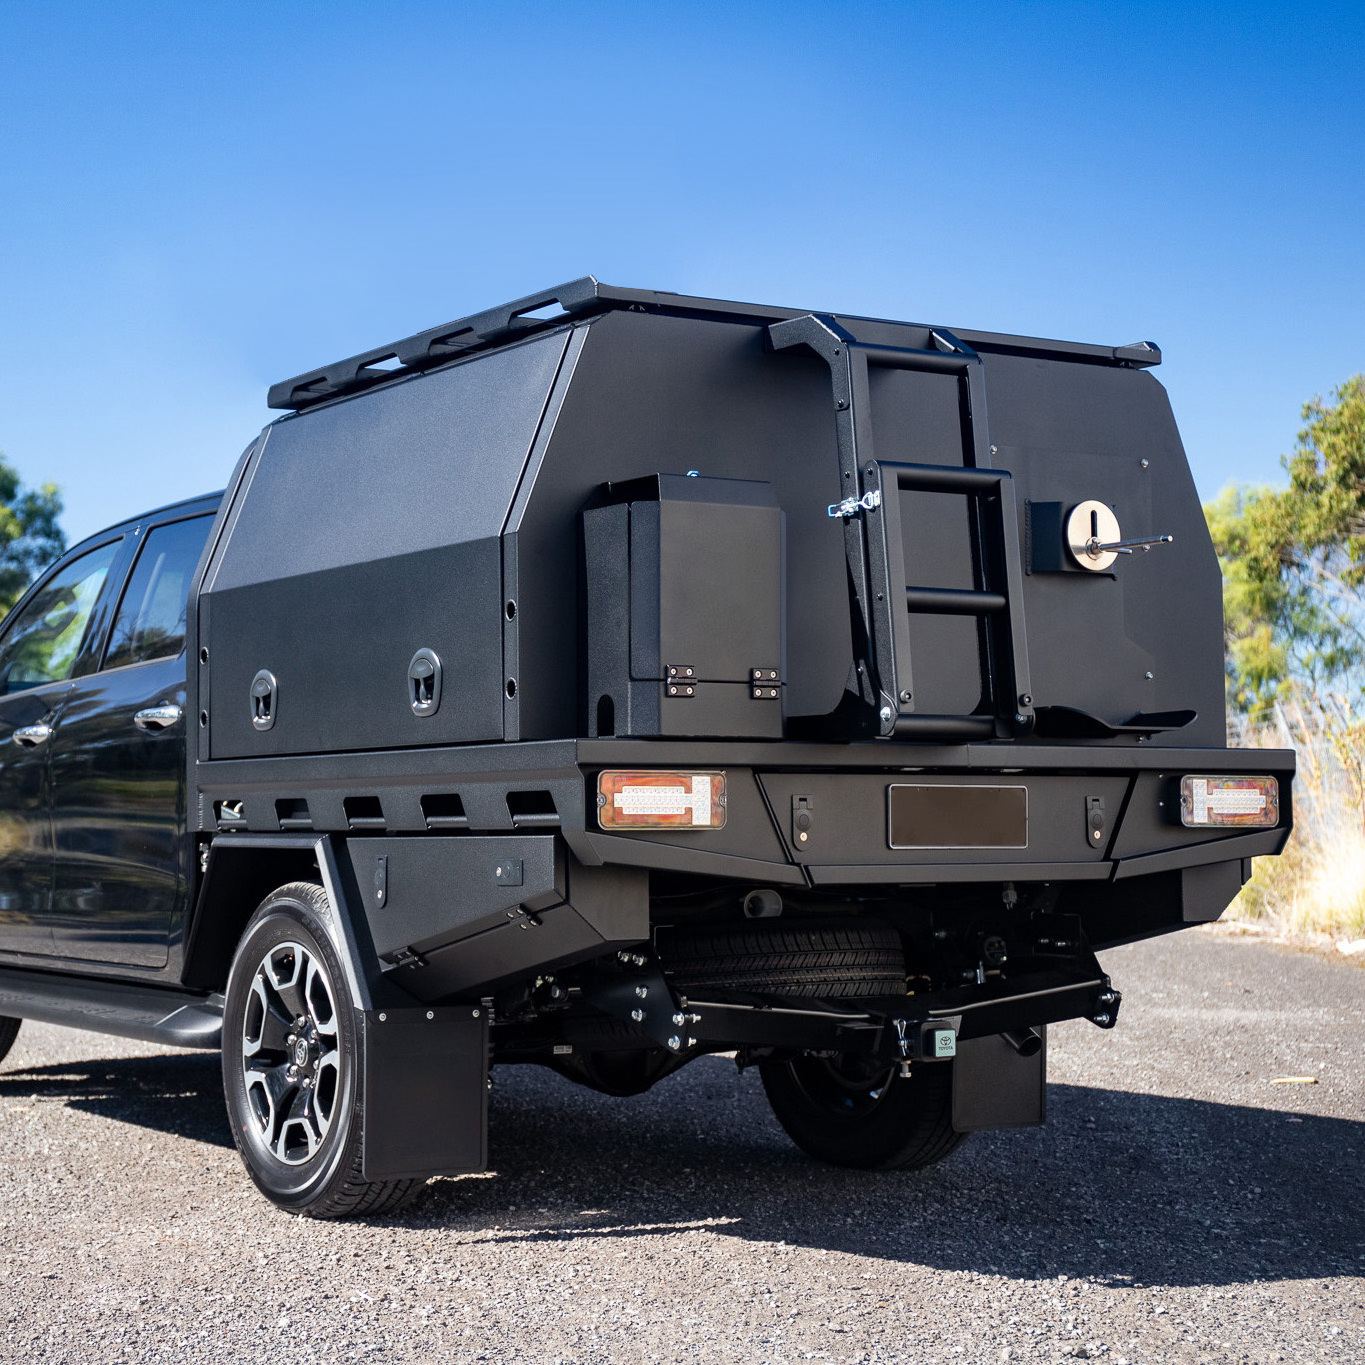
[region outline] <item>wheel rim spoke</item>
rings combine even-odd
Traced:
[[[291,1021],[278,994],[258,975],[252,982],[252,1000],[248,1009],[243,1032],[243,1052],[245,1057],[253,1057],[262,1052],[270,1054],[283,1053]]]
[[[307,952],[298,944],[283,944],[273,950],[262,965],[262,971],[268,984],[272,987],[292,1019],[305,1013],[303,993],[300,984]]]

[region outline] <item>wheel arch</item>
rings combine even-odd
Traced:
[[[185,985],[198,989],[221,991],[226,985],[237,946],[254,912],[273,891],[291,882],[310,881],[322,884],[335,917],[333,941],[346,973],[352,1004],[363,1010],[372,1006],[369,976],[356,934],[355,916],[350,913],[351,897],[330,838],[313,836],[244,836],[221,837],[212,842],[189,930],[182,978]]]

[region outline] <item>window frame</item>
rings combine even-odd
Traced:
[[[179,651],[174,655],[165,655],[113,666],[107,664],[108,653],[113,640],[113,628],[122,609],[125,596],[132,582],[142,555],[153,532],[167,526],[198,519],[208,519],[209,525],[204,538],[207,546],[216,512],[200,510],[139,525],[133,532],[134,547],[119,584],[117,596],[102,626],[102,636],[96,656],[96,666],[89,671],[103,675],[158,664],[171,663],[185,656],[189,635],[188,600],[195,584],[196,574],[192,569],[187,587],[187,608],[186,631]],[[202,548],[195,566],[196,571],[204,552]]]
[[[81,559],[113,544],[118,546],[90,614],[82,640],[74,658],[71,672],[66,678],[51,680],[12,692],[0,692],[0,701],[42,688],[51,688],[70,684],[94,671],[89,665],[103,656],[110,619],[109,604],[116,594],[121,599],[130,560],[129,542],[134,539],[133,529],[126,527],[109,529],[74,547],[61,557],[31,584],[0,624],[0,654],[4,650],[17,622],[23,617],[33,599],[57,576]]]

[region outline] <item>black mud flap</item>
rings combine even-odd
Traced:
[[[374,1010],[363,1012],[364,1106],[363,1173],[367,1182],[468,1173],[485,1170],[487,1160],[488,1020],[485,1008],[463,1006]]]
[[[953,1082],[953,1129],[960,1133],[989,1129],[1042,1125],[1046,1116],[1046,1026],[1021,1035],[996,1035],[958,1040]]]

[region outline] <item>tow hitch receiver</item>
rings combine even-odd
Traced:
[[[893,1020],[900,1057],[899,1064],[901,1077],[908,1079],[911,1073],[911,1062],[917,1059],[927,1061],[955,1058],[957,1033],[960,1019],[945,1020],[939,1019],[922,1023],[919,1027],[918,1047],[916,1049],[913,1026],[906,1020],[898,1017]]]

